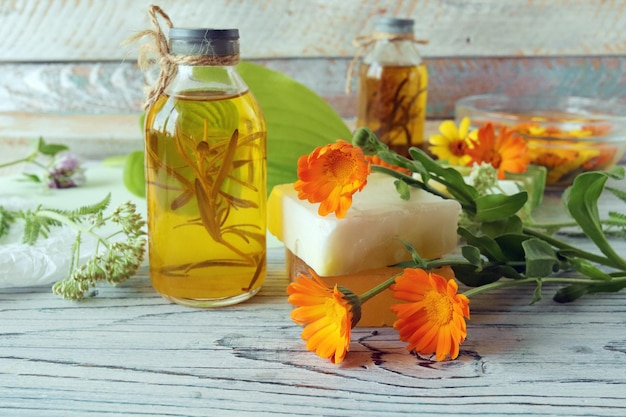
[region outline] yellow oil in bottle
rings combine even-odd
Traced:
[[[402,155],[408,156],[408,149],[413,146],[423,147],[424,139],[424,128],[427,100],[428,74],[425,64],[414,66],[383,66],[377,63],[369,64],[364,62],[359,69],[359,81],[357,119],[357,127],[368,127],[376,134],[378,138],[396,152]]]
[[[265,232],[266,228],[266,135],[265,124],[255,99],[247,92],[233,97],[217,93],[197,92],[172,97],[162,96],[152,107],[146,116],[146,168],[150,270],[151,279],[154,289],[165,297],[180,304],[203,307],[231,304],[250,297],[257,292],[265,278],[266,258]]]

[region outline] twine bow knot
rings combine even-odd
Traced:
[[[354,38],[352,45],[358,48],[356,53],[349,65],[347,73],[345,93],[350,94],[351,90],[352,78],[356,64],[367,49],[369,47],[376,42],[382,40],[386,40],[392,42],[404,40],[407,40],[417,44],[427,44],[429,40],[421,39],[416,39],[413,33],[398,33],[378,32],[374,32],[367,35],[360,35]]]
[[[160,69],[159,77],[152,85],[147,88],[146,99],[144,103],[144,109],[148,109],[163,93],[177,73],[177,65],[236,65],[239,61],[239,54],[222,56],[212,55],[178,55],[171,52],[168,40],[159,23],[159,16],[164,20],[168,28],[174,27],[172,22],[168,15],[157,5],[150,5],[148,12],[153,28],[142,31],[127,39],[124,43],[130,43],[147,36],[154,38],[153,43],[147,43],[140,46],[138,60],[139,66],[144,72],[157,63]],[[158,60],[154,59],[155,54],[159,56]]]

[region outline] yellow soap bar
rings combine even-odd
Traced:
[[[292,183],[274,186],[268,201],[268,230],[285,244],[286,248],[312,268],[321,276],[339,276],[389,266],[411,259],[411,255],[402,242],[410,243],[421,257],[428,259],[440,257],[454,249],[458,243],[457,228],[461,206],[456,200],[447,200],[412,186],[409,200],[402,200],[394,186],[394,178],[384,174],[374,173],[368,177],[368,182],[362,191],[354,194],[352,204],[344,218],[339,219],[332,213],[326,216],[320,216],[317,211],[319,206],[299,199]]]
[[[348,289],[357,295],[362,294],[403,271],[399,268],[387,267],[382,267],[353,274],[334,276],[319,276],[330,288],[337,285]],[[391,289],[386,289],[369,300],[362,305],[360,321],[357,323],[357,327],[373,327],[392,326],[397,318],[390,309],[391,305],[404,302],[393,298]],[[288,275],[292,282],[298,275],[311,276],[310,267],[303,261],[288,250],[286,250],[286,259]],[[448,279],[453,278],[454,274],[450,267],[438,268],[435,272]]]

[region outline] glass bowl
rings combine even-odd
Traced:
[[[607,100],[568,96],[525,96],[515,97],[503,95],[479,95],[463,98],[456,102],[455,115],[457,124],[465,117],[469,117],[473,128],[478,128],[490,122],[496,129],[503,126],[516,131],[525,138],[532,164],[546,167],[547,171],[546,186],[569,186],[577,174],[587,171],[611,169],[623,156],[626,150],[626,101]]]

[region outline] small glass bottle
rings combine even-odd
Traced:
[[[414,21],[410,19],[380,18],[375,22],[375,32],[371,37],[376,40],[359,67],[359,77],[357,101],[357,127],[369,127],[379,139],[399,154],[408,156],[408,149],[413,146],[423,147],[424,139],[424,127],[426,112],[428,77],[427,69],[416,47],[413,32]]]
[[[266,264],[266,124],[258,103],[237,71],[235,66],[239,59],[239,33],[236,28],[227,30],[171,28],[169,34],[170,51],[178,61],[176,74],[163,93],[147,111],[145,123],[145,141],[150,273],[152,285],[159,294],[173,302],[194,307],[217,307],[244,301],[257,293],[265,278]],[[182,64],[188,56],[203,64]]]

